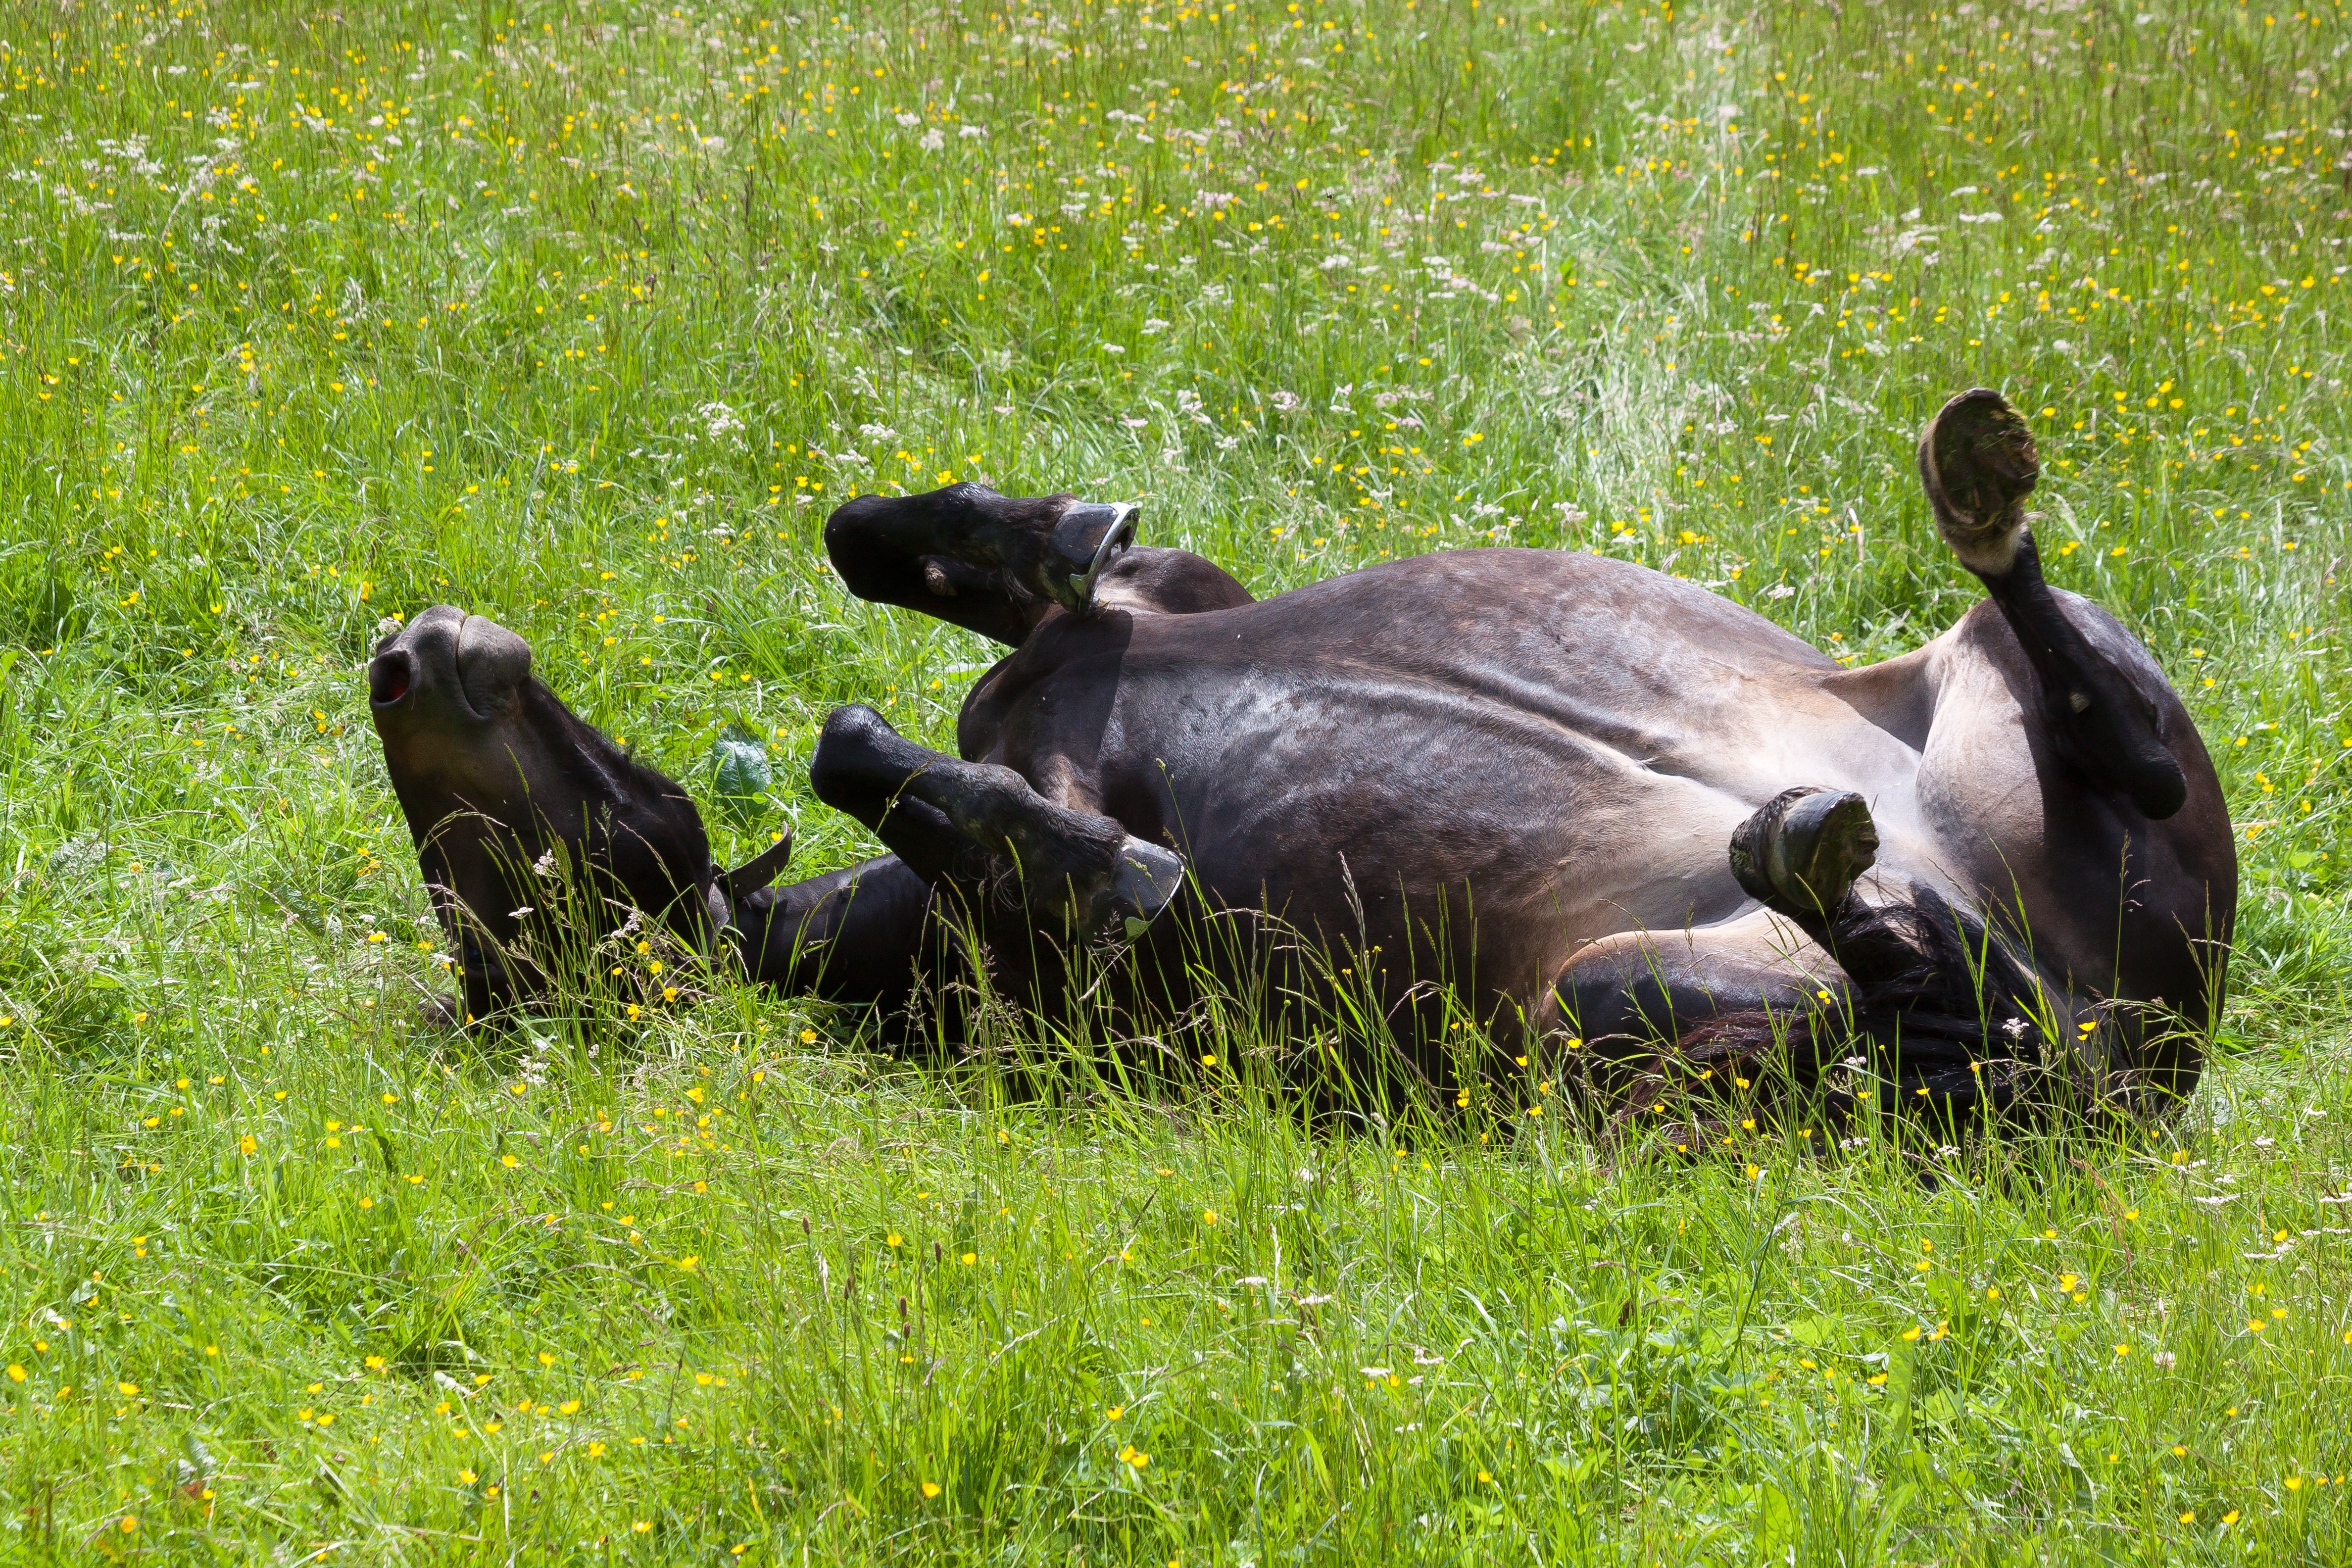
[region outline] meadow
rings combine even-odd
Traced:
[[[2352,204],[2344,9],[2173,0],[1739,5],[1478,0],[882,0],[846,5],[11,2],[0,7],[0,1552],[12,1561],[1349,1563],[2340,1563],[2352,1556],[2352,1178],[2343,625]],[[2031,412],[2046,465],[2036,527],[2053,577],[2122,616],[2185,694],[2227,784],[2244,868],[2238,952],[2209,1075],[2179,1116],[2111,1145],[1975,1142],[1927,1174],[1874,1135],[1829,1153],[1767,1128],[1723,1160],[1658,1161],[1518,1104],[1388,1134],[1314,1131],[1245,1037],[1208,1069],[1106,1078],[1024,1040],[961,1064],[875,1054],[859,1023],[718,977],[634,1020],[583,1014],[464,1037],[420,1023],[443,953],[368,719],[361,668],[382,622],[451,601],[522,631],[566,701],[688,784],[730,854],[795,823],[803,874],[872,852],[804,784],[823,715],[857,699],[940,747],[988,646],[841,592],[818,534],[838,500],[960,479],[1143,502],[1144,539],[1203,551],[1265,595],[1400,553],[1507,542],[1608,552],[1705,584],[1853,661],[1916,647],[1979,596],[1929,529],[1910,444],[1948,393],[1981,384]],[[765,748],[773,798],[720,811],[713,780],[730,738]]]

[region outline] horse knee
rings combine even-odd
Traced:
[[[895,790],[905,779],[888,777],[891,742],[901,741],[893,728],[875,710],[861,703],[835,708],[825,721],[810,764],[809,777],[813,791],[825,805],[856,816],[875,803],[875,796]]]

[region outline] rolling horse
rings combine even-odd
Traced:
[[[616,749],[532,677],[527,643],[487,619],[436,606],[381,643],[367,671],[373,712],[436,909],[457,951],[465,1014],[483,1017],[552,983],[528,934],[551,860],[589,874],[596,898],[780,989],[908,1018],[971,977],[1048,1018],[1069,1004],[1076,964],[1106,964],[1120,1005],[1172,1017],[1206,986],[1286,953],[1286,995],[1345,989],[1418,1070],[1441,1075],[1446,1019],[1473,1015],[1505,1055],[1611,1065],[1622,1088],[1672,1070],[1731,1079],[1770,1053],[1811,1084],[1837,1070],[1890,1107],[2008,1115],[2066,1085],[2149,1115],[2193,1089],[2221,997],[2237,891],[2234,836],[2210,757],[2150,652],[2105,610],[2045,583],[2024,506],[2040,469],[2026,422],[1994,391],[1958,395],[1926,426],[1917,463],[1937,530],[1987,595],[1923,647],[1849,668],[1755,613],[1685,581],[1589,552],[1485,547],[1387,562],[1261,600],[1202,556],[1137,543],[1134,507],[1003,495],[978,484],[844,503],[824,531],[834,569],[854,595],[938,616],[1010,647],[963,702],[953,757],[914,743],[862,704],[829,715],[809,769],[815,796],[860,822],[889,852],[789,886],[772,886],[790,841],[731,873],[715,865],[697,810],[677,784]]]

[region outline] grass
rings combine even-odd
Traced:
[[[1413,0],[857,6],[34,5],[0,9],[0,1058],[9,1140],[0,1195],[0,1488],[12,1560],[1335,1562],[2337,1562],[2352,1552],[2345,878],[2347,230],[2342,11],[2218,4],[1686,6]],[[1145,537],[1202,550],[1266,595],[1388,555],[1498,542],[1610,552],[1700,581],[1854,660],[1916,647],[1979,596],[1927,527],[1909,443],[1948,392],[1979,383],[2032,409],[2047,466],[2039,530],[2053,578],[2114,608],[2172,672],[2221,763],[2245,859],[2241,947],[2213,1070],[2180,1119],[2125,1148],[1981,1147],[1922,1183],[1874,1138],[1831,1160],[1792,1134],[1717,1164],[1639,1163],[1552,1120],[1404,1139],[1309,1134],[1241,1042],[1184,1085],[1070,1081],[1040,1102],[1002,1068],[901,1066],[860,1051],[855,1023],[729,983],[629,1032],[561,1026],[459,1040],[418,1026],[437,943],[365,713],[358,671],[380,618],[452,600],[522,630],[558,693],[711,800],[715,741],[738,724],[764,739],[809,871],[867,848],[802,782],[824,712],[855,698],[937,745],[989,648],[950,627],[850,601],[825,572],[817,529],[839,498],[961,478],[1145,502]],[[771,817],[712,816],[724,852],[765,843]]]

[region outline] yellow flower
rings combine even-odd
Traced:
[[[940,1495],[942,1488],[936,1482],[927,1480],[921,1483],[920,1489],[923,1496],[927,1499],[934,1499]]]
[[[683,1271],[693,1271],[698,1266],[698,1255],[688,1255],[678,1259],[677,1267]]]
[[[127,1535],[135,1531],[138,1527],[138,1519],[131,1515],[126,1515],[121,1517],[118,1523],[118,1528],[121,1532]]]
[[[886,1246],[894,1248],[903,1246],[903,1237],[898,1233],[890,1233],[886,1238]]]

